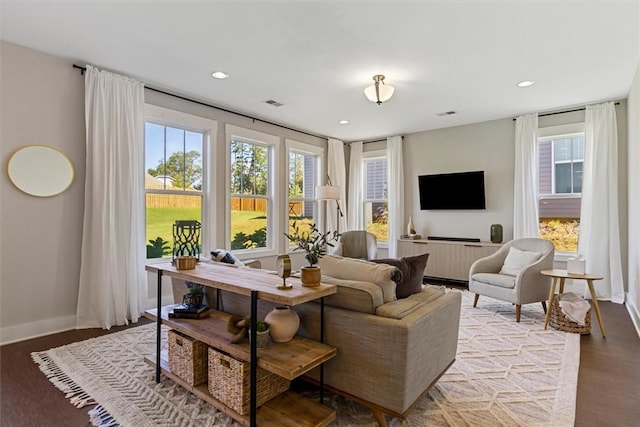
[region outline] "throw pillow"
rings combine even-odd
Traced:
[[[401,282],[397,283],[396,290],[396,295],[398,299],[406,298],[413,294],[418,293],[422,291],[422,282],[429,255],[430,254],[426,253],[417,256],[403,257],[399,259],[374,259],[372,262],[388,264],[397,267],[402,273],[403,278]]]
[[[229,252],[225,250],[221,249],[218,249],[211,251],[211,259],[214,261],[231,264],[237,265],[239,267],[243,266],[243,263]]]
[[[374,283],[382,289],[384,303],[397,300],[395,289],[397,284],[391,279],[397,274],[398,269],[390,265],[376,264],[372,262],[363,260],[348,258],[332,255],[326,255],[319,259],[318,265],[321,269],[323,275],[339,279],[362,281]]]
[[[539,252],[529,252],[520,250],[514,247],[511,247],[500,272],[502,274],[513,276],[517,276],[521,270],[538,260],[542,254]]]

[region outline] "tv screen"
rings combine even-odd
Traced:
[[[419,186],[420,206],[421,210],[481,210],[486,208],[485,203],[484,171],[474,171],[470,172],[452,173],[443,174],[423,175],[419,176]]]

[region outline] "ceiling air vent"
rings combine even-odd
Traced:
[[[263,101],[267,104],[271,105],[275,107],[279,107],[283,105],[282,103],[270,99],[270,100]]]
[[[442,117],[443,116],[447,116],[456,114],[456,111],[450,110],[445,112],[437,113],[437,115]]]

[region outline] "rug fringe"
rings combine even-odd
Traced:
[[[94,408],[88,412],[90,419],[91,424],[96,427],[106,427],[119,426],[116,420],[109,414],[105,408],[99,405]]]
[[[76,382],[65,373],[61,369],[49,355],[44,352],[32,353],[32,358],[40,369],[56,388],[65,393],[65,395],[75,407],[79,408],[98,403],[93,398],[86,393]]]

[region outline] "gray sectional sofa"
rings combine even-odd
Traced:
[[[391,276],[398,271],[395,267],[358,260],[342,259],[331,267],[326,262],[337,260],[327,257],[321,268],[334,276],[323,275],[323,282],[337,285],[337,293],[325,299],[325,342],[337,348],[337,355],[324,365],[324,383],[329,389],[371,408],[379,424],[386,425],[384,414],[403,419],[417,402],[436,382],[454,361],[457,348],[461,301],[460,292],[446,292],[443,287],[427,285],[420,292],[399,300],[389,294]],[[315,302],[294,307],[302,321],[297,334],[314,339],[320,338],[320,304]],[[248,299],[238,295],[222,292],[222,310],[245,316],[249,311]],[[263,317],[274,306],[262,300],[259,304],[259,316]],[[315,379],[319,379],[319,367],[309,375]]]

